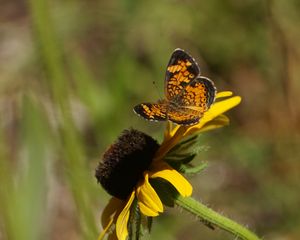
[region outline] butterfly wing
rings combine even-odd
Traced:
[[[167,105],[164,103],[143,103],[136,105],[134,108],[134,112],[140,116],[148,120],[153,121],[163,121],[167,120]]]
[[[171,101],[179,95],[180,95],[183,90],[192,81],[200,74],[200,69],[198,65],[194,59],[187,53],[181,49],[176,49],[171,56],[170,60],[168,64],[166,72],[165,85],[165,95],[167,100]]]
[[[214,102],[216,94],[216,89],[213,82],[209,79],[205,77],[201,77],[199,76],[188,85],[185,88],[180,95],[180,97],[176,98],[175,104],[180,106],[192,109],[199,111],[199,114],[202,116],[204,112],[208,110],[212,103]]]
[[[196,110],[185,108],[178,108],[174,109],[170,109],[168,112],[168,120],[180,125],[193,125],[198,123],[200,119],[200,116],[198,111]]]

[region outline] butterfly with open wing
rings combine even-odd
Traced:
[[[175,49],[172,54],[166,70],[165,87],[165,99],[160,100],[156,103],[141,103],[134,107],[134,112],[147,120],[158,121],[164,121],[168,120],[179,125],[192,125],[197,124],[205,112],[208,110],[215,99],[216,93],[216,88],[211,80],[200,75],[200,69],[196,61],[187,53],[181,49]]]

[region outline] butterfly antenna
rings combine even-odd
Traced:
[[[152,83],[153,84],[155,88],[157,93],[160,100],[162,99],[162,97],[158,89],[156,82],[153,80]]]
[[[155,81],[153,79],[152,83],[154,86],[156,90],[160,100],[163,100],[163,98],[160,93],[157,86]],[[166,113],[167,119],[167,125],[169,128],[168,123],[169,125],[168,120],[169,122],[168,117],[168,108]]]

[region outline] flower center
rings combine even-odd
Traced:
[[[120,199],[125,200],[133,190],[137,183],[143,176],[143,172],[148,169],[156,152],[160,145],[151,137],[139,131],[132,129],[128,130],[125,130],[113,145],[104,153],[102,162],[100,162],[95,175],[98,181],[108,193]]]

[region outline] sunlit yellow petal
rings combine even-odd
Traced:
[[[172,122],[171,121],[167,121],[166,126],[166,128],[164,133],[164,137],[165,141],[166,139],[170,139],[172,137],[171,133],[172,129]]]
[[[205,123],[211,120],[227,111],[236,106],[241,102],[241,97],[237,96],[230,98],[216,103],[211,106],[211,107],[204,115],[201,119],[199,123],[203,126]],[[196,127],[198,125],[197,123]]]
[[[188,131],[185,132],[184,136],[190,135],[190,134],[203,128],[204,125],[213,120],[213,119],[227,111],[236,106],[241,102],[241,97],[237,96],[215,103],[211,107],[204,115],[200,120],[199,123],[189,128]]]
[[[162,162],[160,162],[154,167],[154,171],[150,173],[150,177],[153,178],[162,178],[166,180],[172,184],[182,196],[186,197],[191,195],[192,193],[192,186],[181,174],[171,167],[166,163]]]
[[[128,234],[128,230],[127,228],[130,211],[130,208],[135,197],[135,191],[133,191],[130,196],[125,206],[119,215],[116,224],[116,233],[119,240],[125,240]]]
[[[229,118],[223,114],[218,116],[212,120],[206,123],[201,129],[193,128],[189,129],[188,135],[189,134],[190,135],[197,131],[198,133],[207,131],[222,127],[228,125],[229,125]]]
[[[164,137],[164,142],[171,140],[174,136],[174,135],[177,131],[179,129],[180,125],[175,124],[170,121],[167,121],[166,130],[165,128]]]
[[[156,153],[153,161],[155,162],[161,160],[169,150],[175,146],[182,138],[188,128],[187,126],[183,126],[177,125],[173,130],[174,132],[171,138],[166,140],[164,140],[159,149]]]
[[[218,98],[229,97],[233,95],[234,94],[230,91],[221,91],[223,92],[218,92],[216,95],[217,100]]]
[[[172,127],[170,132],[170,136],[173,137],[180,127],[180,125],[178,125],[172,124]]]
[[[137,188],[137,192],[138,204],[142,213],[147,216],[155,216],[159,215],[160,212],[163,212],[163,205],[159,197],[149,182],[149,177],[147,172],[145,173],[144,174],[144,181],[143,181],[139,184]]]
[[[114,218],[111,218],[109,222],[108,222],[106,226],[104,226],[102,231],[98,237],[97,240],[102,240],[105,236],[108,231],[112,225],[114,220]]]

